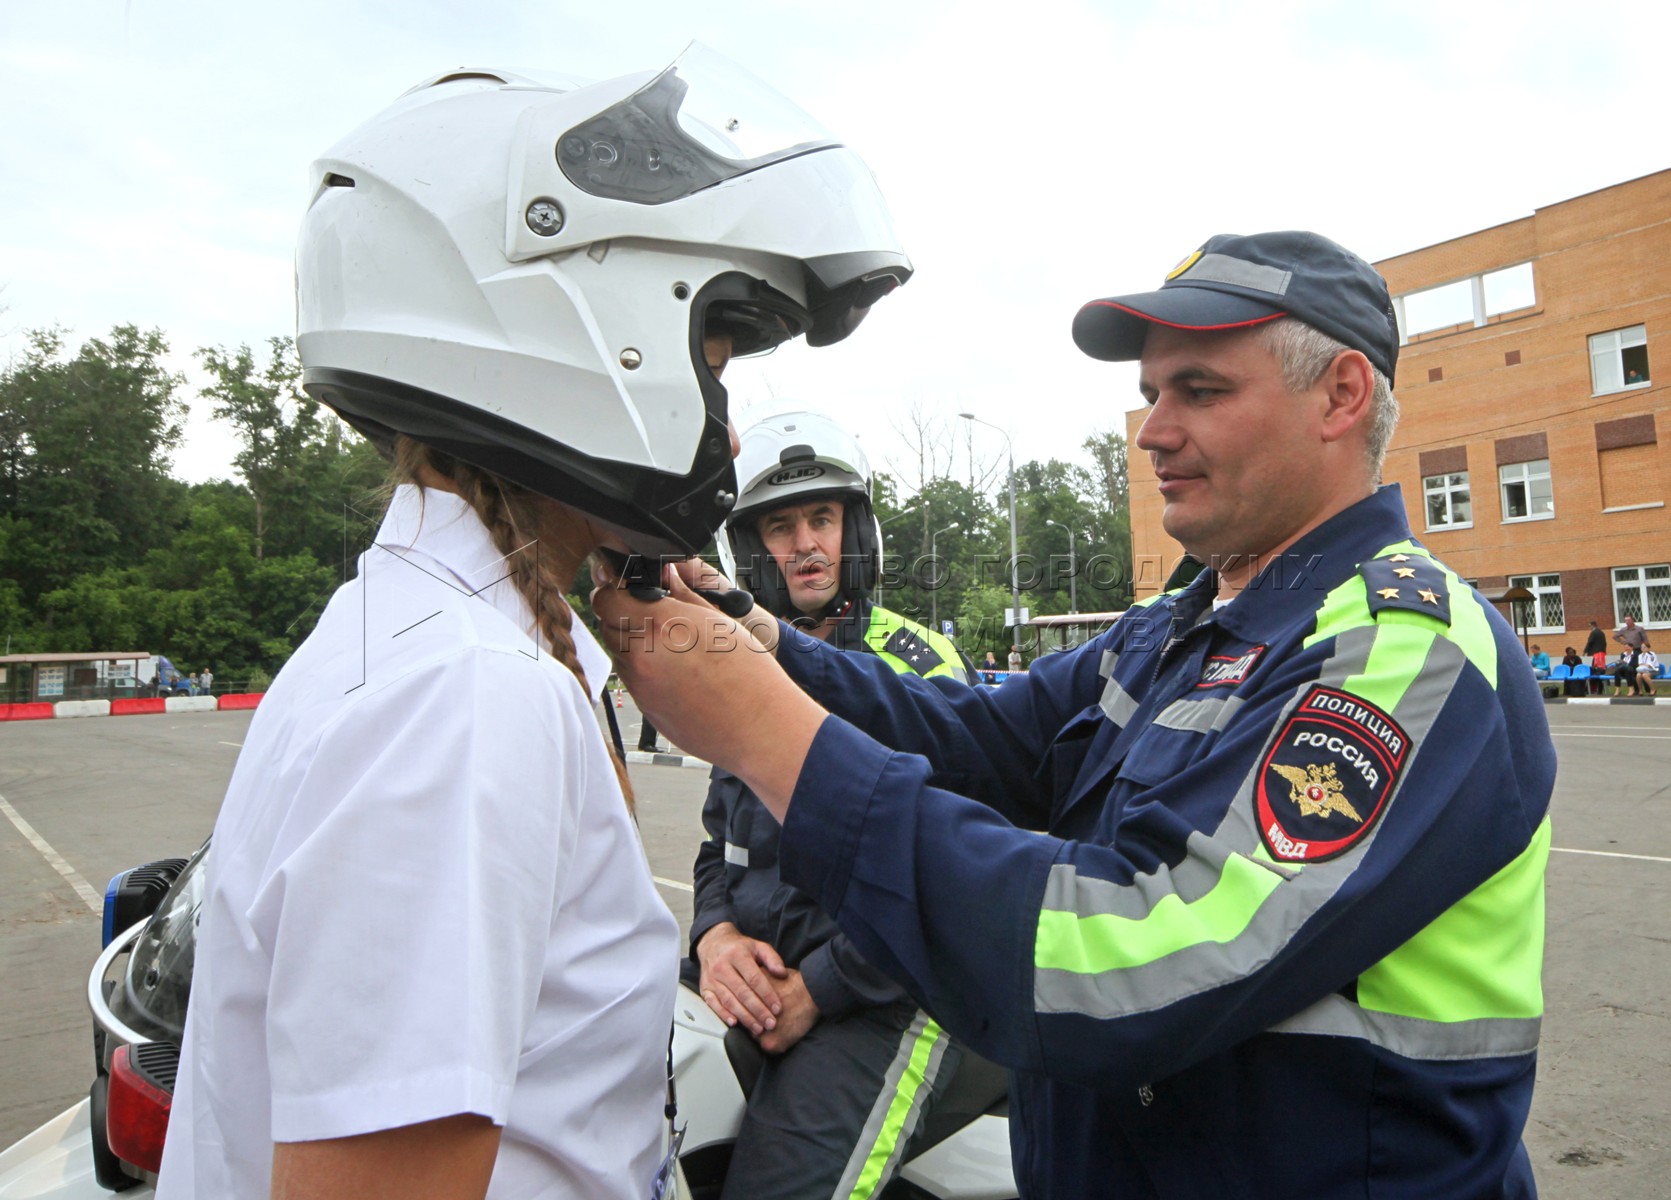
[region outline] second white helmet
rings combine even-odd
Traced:
[[[809,410],[779,411],[750,425],[740,436],[741,447],[735,463],[740,488],[737,504],[716,539],[723,570],[772,614],[794,619],[788,586],[758,531],[760,518],[787,505],[834,497],[843,501],[842,559],[837,592],[824,607],[824,616],[874,592],[880,571],[881,537],[872,502],[872,476],[867,457],[854,436],[830,417]]]

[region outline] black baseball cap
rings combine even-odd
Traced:
[[[1089,301],[1074,317],[1073,338],[1088,356],[1111,362],[1140,359],[1146,332],[1151,323],[1191,330],[1223,330],[1254,326],[1288,314],[1362,353],[1391,381],[1399,349],[1397,322],[1385,280],[1368,263],[1327,238],[1311,232],[1289,231],[1247,235],[1215,235],[1172,270],[1158,291]]]

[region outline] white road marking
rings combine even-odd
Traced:
[[[0,795],[0,810],[42,856],[74,889],[96,916],[103,913],[103,896],[94,890],[82,876],[60,856],[4,798]]]
[[[687,892],[694,892],[693,884],[685,883],[657,876],[653,876],[653,882],[659,885]]]
[[[1671,857],[1652,856],[1557,847],[1551,847],[1552,852],[1565,853],[1663,863],[1671,863]]]
[[[222,740],[218,742],[218,744],[235,747],[241,747],[242,743],[240,742],[231,742]]]

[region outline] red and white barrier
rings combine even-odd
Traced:
[[[110,702],[112,715],[131,715],[165,712],[165,697],[136,697],[135,698],[115,699]]]
[[[53,703],[40,702],[42,703],[21,703],[0,705],[0,721],[52,719],[55,715]]]
[[[133,715],[255,709],[265,693],[240,693],[220,696],[198,696],[140,697],[105,700],[93,700],[0,704],[0,722],[114,715]]]
[[[165,711],[170,713],[206,711],[216,711],[217,707],[216,698],[212,696],[173,696],[165,698]]]

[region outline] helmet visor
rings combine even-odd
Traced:
[[[604,198],[650,205],[666,203],[775,162],[838,144],[829,132],[783,96],[723,56],[693,43],[672,65],[631,96],[568,130],[557,140],[557,160],[566,177],[580,190]]]

